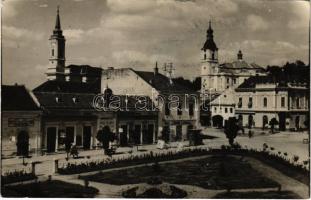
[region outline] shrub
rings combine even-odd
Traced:
[[[3,173],[5,174],[2,176],[1,177],[2,184],[7,184],[11,183],[24,181],[29,180],[35,179],[37,177],[34,174],[27,172],[24,170],[19,171],[15,170],[15,171]]]
[[[295,155],[293,157],[293,161],[296,162],[299,160],[299,156]]]

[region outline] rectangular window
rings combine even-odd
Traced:
[[[253,102],[253,98],[251,97],[249,97],[248,108],[252,108]]]
[[[229,84],[229,80],[230,81],[228,77],[227,79],[227,84]]]
[[[285,97],[281,97],[281,107],[285,107]]]
[[[242,97],[239,97],[238,108],[241,108],[242,106]]]
[[[234,77],[233,82],[235,85],[236,83],[236,79]]]
[[[264,97],[263,102],[263,107],[267,107],[267,99],[268,98]]]
[[[233,113],[233,108],[230,108],[230,113]]]
[[[217,113],[217,107],[214,107],[214,112]]]
[[[225,113],[229,112],[228,111],[227,107],[226,109],[225,107]]]
[[[52,56],[54,56],[54,49],[52,49]]]

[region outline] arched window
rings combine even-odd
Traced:
[[[268,98],[264,97],[263,102],[263,106],[266,107],[267,107],[267,99]]]

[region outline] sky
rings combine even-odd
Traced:
[[[174,77],[182,76],[191,79],[199,75],[201,59],[203,58],[201,49],[205,41],[209,20],[211,20],[214,33],[214,39],[219,49],[218,55],[220,63],[236,61],[236,54],[240,48],[244,54],[243,59],[250,63],[254,62],[264,67],[268,65],[280,65],[297,60],[309,63],[309,23],[310,7],[308,1],[276,0],[2,0],[2,84],[23,84],[32,89],[46,80],[45,73],[48,67],[49,45],[49,38],[55,25],[55,21],[57,5],[60,6],[61,25],[66,39],[66,65],[73,64],[87,64],[92,66],[105,68],[110,67],[131,67],[135,69],[149,71],[153,70],[156,60],[161,69],[165,62],[172,62],[175,68]]]

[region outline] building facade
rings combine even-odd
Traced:
[[[214,99],[210,104],[211,109],[212,125],[215,127],[223,127],[225,124],[225,120],[227,120],[231,117],[234,117],[235,115],[235,104],[236,106],[235,98],[235,94],[236,96],[234,89],[231,88],[226,90],[225,91]]]
[[[244,126],[251,127],[259,127],[257,128],[270,127],[269,123],[274,117],[278,122],[279,130],[297,130],[306,128],[306,121],[308,120],[309,112],[309,88],[307,83],[302,81],[292,79],[284,81],[276,79],[270,76],[256,76],[248,79],[236,89],[236,117],[242,121]]]
[[[2,141],[1,144],[2,159],[3,158],[21,155],[22,152],[20,144],[21,140],[28,143],[28,148],[29,155],[35,155],[39,153],[41,148],[41,120],[42,112],[38,103],[36,99],[33,94],[29,91],[22,85],[2,85],[1,89],[2,91],[2,113],[1,136]]]
[[[102,87],[107,85],[118,95],[145,95],[150,98],[157,109],[159,109],[159,116],[158,120],[159,124],[159,130],[157,130],[159,136],[163,129],[170,129],[169,140],[171,141],[187,139],[187,133],[189,129],[193,129],[199,127],[199,95],[197,92],[175,83],[172,79],[161,74],[156,66],[153,72],[141,71],[137,71],[130,68],[115,69],[111,68],[104,71],[102,79]],[[173,103],[174,99],[178,99],[178,103]]]

